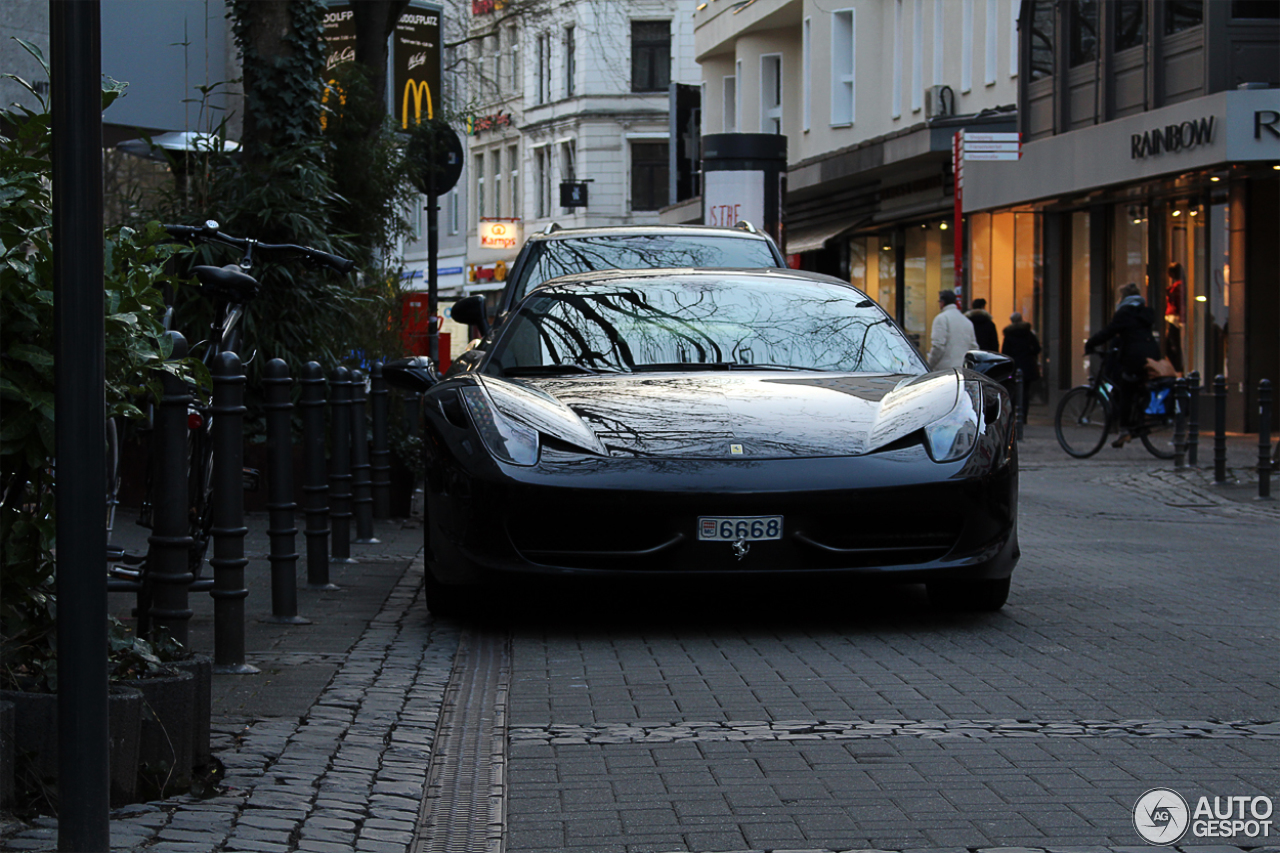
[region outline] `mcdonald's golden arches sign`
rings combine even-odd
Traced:
[[[442,6],[435,4],[411,0],[398,21],[390,46],[391,80],[388,108],[399,128],[406,129],[418,121],[436,117],[441,101],[441,64]],[[353,3],[329,3],[324,20],[329,68],[354,59],[355,30]]]

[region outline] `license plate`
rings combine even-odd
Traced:
[[[778,540],[782,538],[783,524],[783,516],[725,517],[705,517],[698,518],[698,540],[703,541],[755,541]]]

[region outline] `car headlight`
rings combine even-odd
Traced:
[[[518,466],[531,466],[537,463],[539,454],[539,437],[537,431],[513,420],[494,407],[481,387],[472,386],[460,389],[477,430],[487,449],[498,459]]]
[[[977,382],[965,381],[956,403],[949,413],[924,428],[929,453],[935,462],[950,462],[966,456],[975,446],[979,432],[981,405],[981,395]]]

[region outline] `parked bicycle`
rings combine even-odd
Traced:
[[[220,267],[205,265],[194,266],[193,272],[202,290],[213,299],[214,315],[210,338],[206,341],[202,361],[210,370],[219,354],[226,352],[239,354],[242,337],[241,323],[249,303],[258,292],[259,282],[250,274],[257,254],[265,253],[299,257],[310,266],[323,266],[344,274],[354,269],[355,261],[313,248],[294,244],[267,244],[252,238],[239,238],[220,232],[218,222],[211,220],[200,226],[165,225],[170,235],[184,242],[222,244],[239,249],[242,253],[238,262]],[[212,528],[213,451],[211,407],[197,403],[191,405],[188,416],[188,514],[192,544],[189,553],[189,569],[196,580],[193,588],[207,587],[212,581],[200,578]],[[124,582],[114,585],[117,590],[132,589],[145,581],[146,569],[145,554],[132,554],[109,548],[108,560],[125,564],[112,568],[111,575]],[[148,470],[146,495],[137,522],[146,528],[151,526],[151,512],[156,500]],[[171,309],[166,313],[165,328],[172,327]],[[246,469],[247,478],[254,479],[257,473]]]
[[[1094,370],[1089,383],[1073,388],[1062,397],[1056,409],[1054,425],[1058,442],[1067,453],[1076,458],[1087,458],[1097,453],[1114,430],[1124,436],[1115,403],[1116,391],[1113,380],[1116,354],[1113,348],[1107,353],[1098,369]],[[1172,441],[1176,408],[1173,378],[1150,380],[1134,395],[1131,433],[1137,437],[1151,454],[1161,459],[1172,459],[1175,453]]]

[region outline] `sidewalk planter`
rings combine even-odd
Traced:
[[[187,660],[173,662],[169,665],[181,671],[188,672],[193,676],[194,684],[192,727],[192,766],[196,769],[207,764],[211,757],[210,740],[211,724],[212,658],[207,655],[197,654]]]
[[[191,781],[195,687],[195,678],[190,672],[179,671],[173,676],[139,679],[130,684],[143,694],[141,741],[139,752],[139,790],[147,797],[157,796],[162,798],[189,789]]]
[[[48,786],[55,803],[58,768],[58,745],[57,694],[0,691],[0,702],[13,705],[13,722],[12,751],[8,760],[0,759],[26,788],[40,784]],[[144,700],[140,692],[130,687],[112,685],[108,696],[109,728],[110,802],[113,808],[136,802],[136,784],[140,742],[140,725]]]

